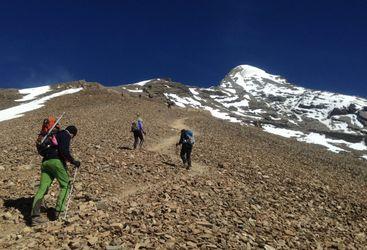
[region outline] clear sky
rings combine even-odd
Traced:
[[[249,64],[263,69],[270,73],[284,76],[291,82],[305,87],[367,97],[366,75],[367,71],[367,0],[324,0],[320,1],[298,0],[267,0],[225,0],[221,1],[213,0],[131,0],[85,1],[77,0],[69,1],[3,0],[0,6],[0,87],[12,87],[19,88],[37,86],[54,82],[82,79],[100,82],[105,85],[116,85],[135,82],[157,77],[170,77],[176,81],[191,85],[204,86],[217,85],[232,68],[241,64]]]

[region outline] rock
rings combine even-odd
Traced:
[[[290,236],[295,236],[296,234],[296,233],[290,230],[287,229],[283,232],[286,232],[284,233]]]
[[[30,170],[34,168],[36,166],[33,164],[27,164],[19,166],[19,169],[22,170]]]
[[[0,166],[0,171],[5,170],[5,167],[1,165]]]
[[[105,201],[99,201],[97,202],[96,203],[96,208],[99,210],[108,210],[109,206]]]
[[[271,246],[266,244],[264,247],[265,250],[275,250],[275,248]]]
[[[196,224],[202,226],[212,228],[213,226],[214,225],[206,221],[197,221]]]
[[[188,246],[192,248],[197,248],[197,244],[191,241],[187,241],[186,244]]]
[[[28,227],[24,227],[22,231],[24,234],[27,234],[32,232],[33,231],[32,228],[31,228],[27,226]]]
[[[88,239],[88,243],[91,245],[95,245],[98,241],[98,237],[91,235],[87,235],[86,238]]]
[[[121,223],[114,223],[109,226],[114,229],[118,229],[122,230],[123,228],[123,224]]]
[[[106,246],[106,250],[122,250],[123,249],[122,246]]]
[[[15,217],[9,212],[4,213],[2,214],[2,218],[5,220],[11,220]]]
[[[78,239],[74,239],[73,241],[69,243],[69,247],[72,249],[80,249],[81,247],[81,245]]]
[[[360,242],[362,242],[366,241],[366,234],[362,232],[360,233],[359,233],[355,235],[355,239]]]
[[[79,182],[75,184],[74,185],[75,190],[79,190],[77,191],[83,190],[83,184],[80,182]]]
[[[218,168],[225,168],[225,164],[223,163],[218,163]]]

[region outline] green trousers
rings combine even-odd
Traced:
[[[65,167],[62,162],[58,159],[50,159],[42,163],[41,172],[41,176],[40,185],[36,194],[33,201],[31,216],[40,216],[40,210],[41,204],[45,194],[55,178],[56,178],[59,183],[60,188],[59,195],[57,201],[56,207],[56,211],[60,212],[64,211],[67,196],[69,189],[69,177]]]

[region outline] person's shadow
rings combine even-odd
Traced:
[[[27,226],[31,226],[32,225],[31,216],[31,212],[33,200],[33,197],[20,197],[22,198],[14,199],[10,199],[4,200],[4,207],[7,208],[14,208],[21,212],[22,216],[23,214],[23,219]],[[43,203],[43,206],[41,206],[41,213],[46,213],[49,220],[51,221],[55,220],[55,209],[50,207],[45,207]]]
[[[30,213],[32,207],[33,197],[20,197],[22,198],[14,199],[5,199],[4,202],[4,207],[7,208],[14,208],[20,211],[23,216],[23,219],[28,226],[32,225],[31,224]]]

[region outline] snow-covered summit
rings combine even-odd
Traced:
[[[232,70],[237,71],[239,71],[242,77],[245,78],[255,77],[266,78],[274,78],[279,76],[272,75],[261,69],[250,65],[239,65]]]
[[[360,145],[367,133],[367,100],[362,98],[322,91],[308,89],[294,85],[278,75],[274,75],[256,67],[248,65],[239,65],[230,71],[218,85],[208,88],[188,88],[186,92],[176,92],[175,88],[166,89],[164,95],[168,99],[181,107],[189,106],[210,111],[213,116],[233,122],[248,124],[256,122],[262,124],[265,131],[287,137],[294,137],[301,141],[310,142],[329,146],[329,149],[335,152],[347,151],[351,149],[358,150],[367,150],[367,147],[356,147],[355,143]],[[321,138],[325,138],[321,144]],[[340,148],[340,144],[345,145]]]
[[[230,92],[241,92],[244,90],[252,94],[252,92],[261,89],[268,89],[270,92],[274,90],[274,86],[277,88],[282,87],[288,88],[288,86],[282,86],[285,85],[289,85],[286,80],[281,77],[277,75],[270,74],[263,70],[253,66],[247,65],[239,65],[230,71],[221,82],[220,86]]]

